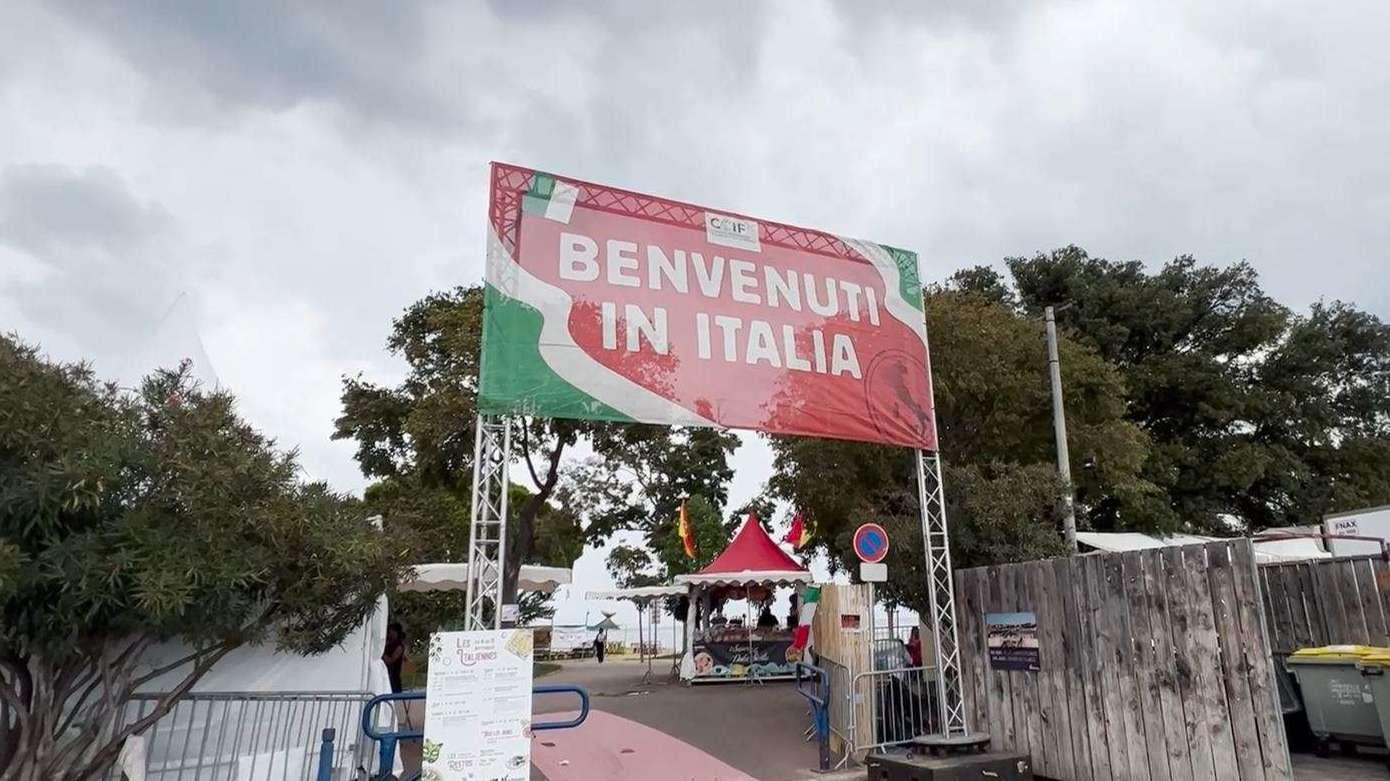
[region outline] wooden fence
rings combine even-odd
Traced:
[[[1275,655],[1281,657],[1303,647],[1336,644],[1390,645],[1390,565],[1379,555],[1260,565],[1259,570],[1271,647]]]
[[[1038,775],[1062,779],[1292,779],[1250,541],[1236,540],[1199,545],[1058,559],[958,571],[956,576],[966,708],[972,725],[989,731],[998,748],[1030,752]],[[987,613],[1031,612],[1037,616],[1038,671],[1001,671],[990,662]]]

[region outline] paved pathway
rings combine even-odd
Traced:
[[[806,705],[790,683],[704,685],[696,687],[667,684],[664,675],[670,664],[658,662],[659,682],[642,685],[641,677],[646,668],[634,662],[610,662],[600,665],[591,660],[572,662],[541,680],[546,683],[575,683],[586,687],[592,696],[589,722],[577,729],[538,733],[533,746],[533,764],[548,781],[611,779],[615,781],[787,781],[815,777],[816,747],[801,736],[807,724]],[[545,696],[537,698],[535,712],[559,718],[574,708],[574,697]]]

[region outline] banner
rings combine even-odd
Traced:
[[[488,414],[521,413],[552,417],[734,428],[895,444],[935,450],[936,439],[927,345],[916,254],[900,249],[493,163],[479,411]]]

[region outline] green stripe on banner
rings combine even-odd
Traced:
[[[819,603],[821,588],[818,586],[811,586],[806,588],[801,597],[801,604],[810,604]]]
[[[486,414],[528,413],[534,409],[546,409],[548,414],[558,417],[624,422],[633,422],[630,417],[575,387],[552,370],[538,351],[544,317],[538,310],[521,301],[504,295],[490,284],[485,289],[485,311],[482,356],[482,366],[494,361],[508,363],[508,371],[480,372],[483,379],[477,404],[479,412]]]
[[[917,253],[881,244],[897,264],[900,273],[899,280],[900,293],[909,305],[920,311],[924,311],[922,296],[922,288],[919,275],[918,258]]]

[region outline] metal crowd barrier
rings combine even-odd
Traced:
[[[856,750],[878,750],[891,746],[907,744],[920,735],[940,732],[935,704],[934,667],[914,666],[860,673],[854,676],[850,697],[845,698],[855,703],[869,703],[867,708],[850,708],[849,734],[858,735],[857,714],[862,712],[873,714],[872,745],[852,747]]]
[[[428,693],[424,690],[411,691],[374,696],[366,703],[361,712],[361,730],[364,735],[378,744],[377,766],[388,770],[394,767],[396,750],[401,741],[423,739],[423,727],[403,730],[385,730],[378,728],[381,721],[377,711],[382,704],[426,699]],[[590,700],[587,690],[577,685],[555,684],[533,686],[533,695],[565,693],[575,693],[580,699],[580,710],[575,718],[562,721],[532,722],[532,732],[573,728],[582,724],[587,718],[590,711]],[[420,778],[420,773],[415,773],[403,781],[414,781]]]
[[[830,771],[829,731],[830,732],[828,707],[831,697],[829,675],[821,668],[798,661],[795,668],[796,691],[807,700],[811,707],[812,732],[818,743],[818,769],[822,772]],[[814,681],[815,687],[808,691],[803,685],[803,681]]]
[[[360,709],[374,697],[370,692],[222,692],[188,694],[143,733],[147,781],[239,781],[243,779],[263,779],[267,781],[315,781],[327,756],[330,768],[340,777],[353,777],[359,770],[369,775],[375,771],[373,755],[358,728]],[[152,713],[159,700],[158,694],[135,694],[127,706],[126,719],[133,722]],[[336,738],[326,744],[324,731],[332,730]]]
[[[848,667],[828,657],[819,656],[816,662],[828,677],[828,729],[831,735],[839,739],[844,752],[835,768],[846,766],[854,752],[853,737],[854,706],[852,701],[853,691],[853,676]]]

